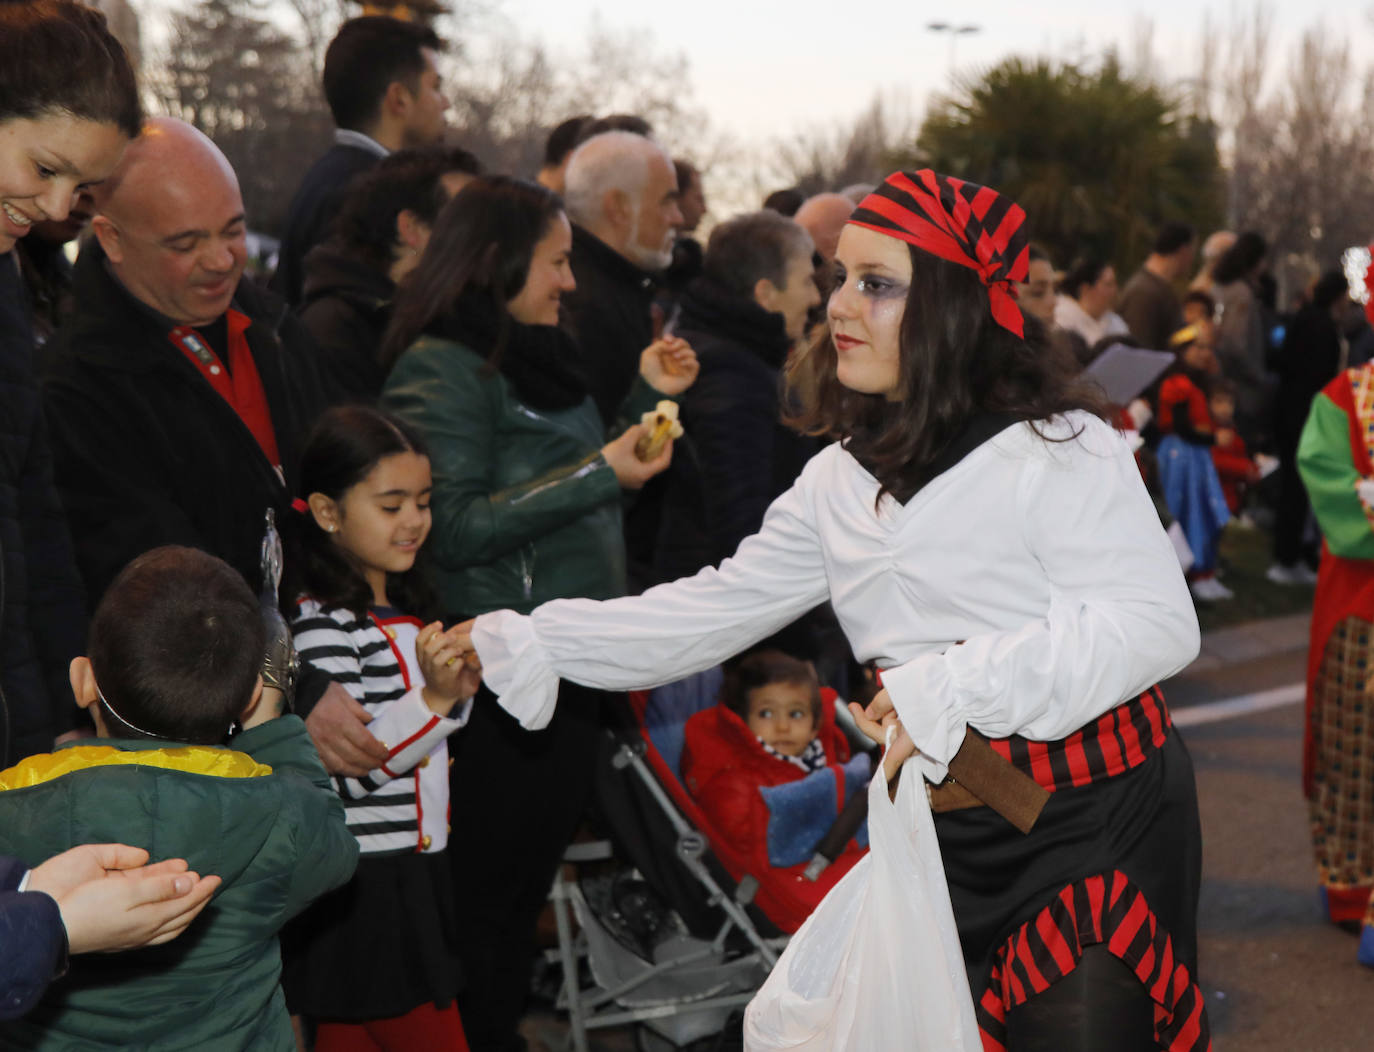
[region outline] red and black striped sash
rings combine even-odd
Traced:
[[[1139,696],[1121,704],[1062,740],[1050,742],[1030,741],[1018,735],[988,741],[993,749],[1049,791],[1079,787],[1118,775],[1141,764],[1167,740],[1171,719],[1160,688],[1155,685]]]

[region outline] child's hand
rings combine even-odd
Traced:
[[[1234,441],[1236,434],[1234,429],[1224,425],[1217,428],[1215,439],[1215,443],[1220,446],[1228,446]]]
[[[436,621],[424,627],[419,633],[416,643],[416,657],[425,681],[422,695],[427,706],[439,715],[448,715],[456,704],[471,697],[476,691],[481,679],[480,666],[468,660],[460,644],[461,625],[444,632],[441,622]]]

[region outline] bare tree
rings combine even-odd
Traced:
[[[274,234],[283,224],[289,197],[299,179],[302,163],[325,149],[331,124],[319,98],[311,67],[300,59],[298,43],[260,15],[255,0],[202,0],[196,7],[171,15],[171,32],[162,59],[146,80],[165,113],[187,120],[215,141],[237,172],[251,226]]]
[[[1272,264],[1285,297],[1301,289],[1316,271],[1335,265],[1344,248],[1367,242],[1374,233],[1374,90],[1374,66],[1357,64],[1347,38],[1317,21],[1301,36],[1273,89],[1265,91],[1268,76],[1277,66],[1271,61],[1269,8],[1260,5],[1234,18],[1222,79],[1222,112],[1231,154],[1228,217],[1234,229],[1259,229],[1272,243]]]
[[[493,168],[528,175],[538,169],[547,133],[565,118],[581,113],[604,115],[617,111],[639,114],[654,126],[655,134],[672,152],[689,152],[698,159],[709,128],[704,113],[693,104],[688,63],[682,54],[659,54],[646,30],[613,31],[597,21],[580,52],[556,54],[510,29],[490,37],[454,79],[455,112],[452,119],[456,138]]]

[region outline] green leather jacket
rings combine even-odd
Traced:
[[[503,608],[526,612],[550,599],[579,597],[605,599],[625,594],[625,557],[620,486],[600,450],[608,439],[592,398],[567,411],[536,411],[519,400],[502,374],[486,371],[483,357],[452,341],[424,335],[399,358],[385,384],[380,406],[413,424],[427,439],[433,474],[433,526],[427,544],[443,609],[449,617],[468,617]],[[664,397],[637,376],[622,408],[623,423],[616,435]]]

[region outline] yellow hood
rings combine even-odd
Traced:
[[[0,791],[37,785],[76,771],[111,765],[143,765],[209,776],[235,778],[259,777],[272,774],[271,766],[258,763],[245,753],[209,746],[184,746],[134,751],[128,751],[101,745],[75,746],[52,753],[35,755],[0,773]]]

